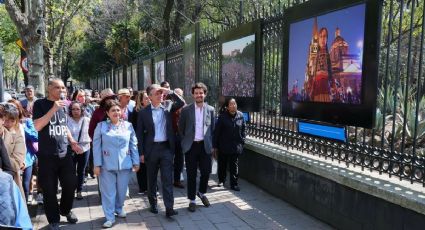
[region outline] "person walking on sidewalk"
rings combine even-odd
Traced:
[[[68,128],[74,140],[76,140],[82,151],[83,152],[74,154],[74,161],[77,172],[77,184],[76,193],[77,191],[76,199],[83,200],[82,192],[83,182],[84,184],[85,170],[89,159],[91,138],[89,136],[88,131],[90,119],[84,115],[84,108],[82,104],[77,101],[73,101],[70,105],[68,110],[69,116],[68,123],[67,121]]]
[[[209,177],[212,167],[212,163],[211,154],[216,151],[212,145],[212,140],[215,123],[215,111],[213,107],[204,102],[207,92],[207,88],[205,84],[201,83],[196,83],[192,88],[192,96],[195,102],[187,106],[182,109],[179,121],[179,131],[181,139],[182,150],[185,155],[187,178],[188,198],[190,201],[188,208],[190,212],[196,212],[196,195],[200,198],[205,207],[211,206],[206,196]],[[196,182],[198,166],[199,166],[200,178],[198,192],[196,192]]]
[[[137,147],[137,141],[135,132],[133,128],[132,124],[122,119],[122,112],[119,101],[114,100],[110,100],[106,102],[105,108],[108,120],[100,122],[97,126],[94,133],[93,142],[94,174],[99,177],[100,189],[102,197],[102,206],[106,221],[103,225],[104,228],[111,228],[115,221],[115,214],[121,218],[125,218],[126,214],[123,209],[126,193],[132,170],[136,172],[139,170],[139,157]]]
[[[147,107],[150,103],[149,97],[148,96],[145,90],[141,90],[137,95],[135,100],[136,104],[133,112],[131,118],[131,122],[133,126],[134,129],[137,130],[138,115],[141,110]],[[137,179],[139,187],[139,194],[146,194],[147,196],[147,168],[145,162],[142,162],[141,156],[140,159],[140,168],[138,172],[137,173]],[[138,143],[142,141],[138,140]]]
[[[59,229],[60,215],[66,216],[68,222],[75,223],[79,220],[71,210],[73,205],[75,187],[76,189],[76,177],[74,164],[72,156],[67,152],[68,141],[75,152],[81,152],[81,149],[76,141],[72,137],[67,127],[67,116],[64,108],[66,105],[64,99],[66,88],[62,80],[57,78],[51,78],[48,83],[48,97],[46,98],[37,100],[34,104],[33,116],[35,129],[38,131],[39,141],[39,149],[38,153],[39,167],[39,181],[43,190],[44,200],[44,208],[49,224],[50,229]],[[62,192],[59,206],[57,201],[58,179],[62,187]]]
[[[173,187],[172,183],[173,177],[174,139],[174,132],[172,126],[172,121],[171,114],[183,106],[184,102],[181,98],[172,91],[161,87],[157,84],[153,84],[147,88],[147,93],[151,102],[151,105],[140,111],[138,115],[137,130],[137,136],[140,141],[139,146],[142,162],[146,162],[147,166],[148,188],[148,197],[151,207],[150,212],[158,214],[156,186],[157,188],[157,178],[158,170],[161,170],[161,179],[164,204],[166,208],[166,216],[169,217],[179,214],[173,208],[174,204]],[[164,93],[167,93],[173,99],[166,105],[163,104]]]
[[[219,186],[224,185],[226,178],[226,173],[227,165],[229,165],[230,179],[230,185],[232,190],[240,191],[238,184],[238,159],[240,154],[242,154],[246,136],[245,131],[245,123],[243,115],[240,111],[237,110],[237,104],[235,98],[227,98],[224,104],[222,111],[218,118],[214,133],[213,146],[217,149],[218,165],[218,172]]]

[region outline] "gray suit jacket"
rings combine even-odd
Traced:
[[[195,138],[195,102],[182,109],[179,121],[179,132],[181,139],[182,152],[185,153],[189,151]],[[215,111],[213,107],[205,103],[204,102],[203,111],[203,120],[204,142],[205,152],[211,155],[213,146],[212,144],[212,140],[215,124]]]

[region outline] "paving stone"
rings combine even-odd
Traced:
[[[197,209],[195,213],[191,213],[187,209],[189,201],[186,196],[186,189],[174,189],[175,200],[174,207],[180,214],[171,218],[165,218],[165,209],[162,199],[162,195],[158,196],[159,215],[149,212],[149,204],[147,196],[137,194],[138,188],[136,178],[134,174],[129,185],[130,196],[126,198],[124,209],[127,214],[127,219],[117,218],[112,229],[173,229],[182,229],[186,230],[199,229],[203,230],[216,229],[316,229],[324,230],[332,228],[279,199],[272,196],[240,178],[240,185],[243,191],[237,192],[232,191],[227,187],[217,187],[216,175],[212,175],[209,184],[209,190],[207,195],[212,205],[208,208],[203,206],[201,202],[197,197]],[[80,220],[77,224],[67,224],[65,218],[62,216],[61,228],[73,230],[100,229],[105,220],[97,189],[97,180],[88,180],[83,190],[84,200],[75,200],[73,211]],[[31,218],[35,229],[45,229],[48,224],[42,206],[35,207],[37,215]]]

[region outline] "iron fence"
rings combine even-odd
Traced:
[[[226,17],[226,25],[209,24],[205,27],[200,28],[199,38],[196,43],[199,56],[197,61],[198,69],[196,80],[206,83],[209,87],[208,102],[218,108],[220,57],[221,53],[218,35],[223,31],[236,27],[241,23],[262,19],[262,71],[263,83],[260,112],[250,112],[251,120],[248,125],[248,134],[253,137],[260,138],[265,142],[270,142],[337,161],[349,167],[353,166],[374,171],[425,185],[425,87],[423,55],[425,25],[424,0],[405,1],[401,0],[384,0],[381,18],[381,35],[376,120],[375,129],[367,129],[359,127],[346,127],[348,131],[348,141],[344,143],[303,135],[297,132],[297,118],[282,116],[280,110],[282,69],[284,24],[285,9],[305,1],[271,1],[267,4],[261,5],[257,3],[239,5],[241,14]],[[142,61],[166,52],[167,73],[166,78],[173,87],[184,88],[184,79],[182,53],[182,43],[179,42],[146,57],[141,57],[133,63],[133,71],[127,82],[137,81],[139,89],[144,88]],[[91,80],[90,87],[100,89],[109,87],[115,90],[123,86],[123,73],[120,67]]]

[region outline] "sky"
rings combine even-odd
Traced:
[[[242,51],[246,46],[248,44],[255,40],[255,34],[251,35],[237,39],[232,41],[226,42],[222,44],[222,55],[230,55],[231,51],[238,49],[242,52]]]
[[[340,34],[349,45],[349,54],[360,54],[363,48],[362,47],[364,36],[365,8],[365,4],[362,4],[332,12],[317,17],[318,26],[318,30],[323,27],[328,28],[328,50],[335,37],[335,30],[338,26],[340,30]],[[292,84],[297,80],[298,80],[300,88],[304,82],[305,68],[308,54],[309,44],[311,41],[313,28],[314,18],[310,18],[305,20],[290,24],[290,36],[289,40],[290,44],[289,49],[288,78],[288,89],[292,88]]]

